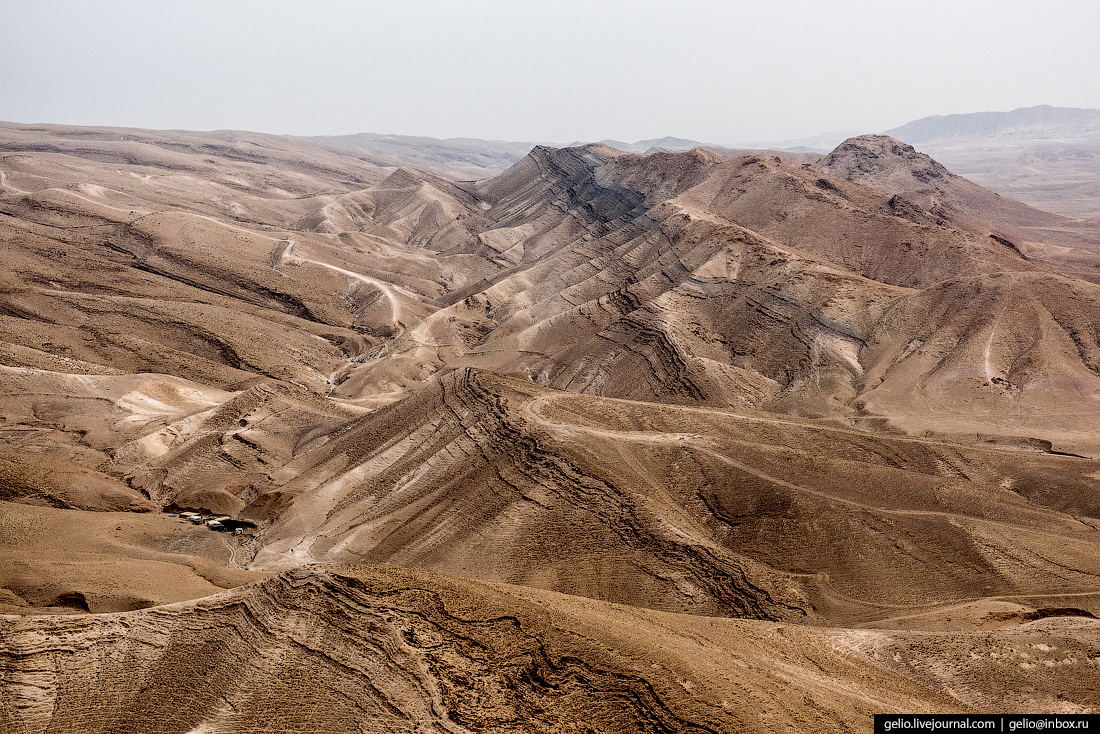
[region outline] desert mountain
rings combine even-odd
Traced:
[[[991,112],[929,117],[886,131],[887,135],[917,146],[955,172],[1003,195],[1043,209],[1076,218],[1096,217],[1100,206],[1100,110],[1040,106],[1004,112]]]
[[[3,621],[12,705],[0,710],[15,729],[164,719],[162,704],[195,713],[179,730],[298,726],[301,710],[335,730],[406,724],[447,731],[565,726],[587,711],[608,730],[727,731],[791,725],[847,725],[882,707],[993,709],[1030,684],[1032,709],[1047,705],[1054,689],[1010,656],[1067,649],[1057,680],[1082,681],[1100,607],[1097,405],[1100,393],[1100,310],[1095,227],[1013,203],[958,177],[910,147],[882,135],[853,138],[819,161],[698,149],[642,155],[599,144],[560,149],[538,145],[499,175],[468,182],[327,145],[249,133],[192,133],[0,125],[0,237],[7,266],[0,275],[0,609],[80,616]],[[120,661],[104,678],[132,690],[122,668],[162,693],[137,699],[103,686],[112,706],[72,696],[96,655]],[[189,651],[202,650],[207,668],[245,671],[241,684],[187,699]],[[184,510],[229,518],[248,535],[222,535],[174,516]],[[79,655],[42,673],[41,661],[82,634]],[[323,712],[306,678],[348,693]],[[1061,685],[1072,711],[1097,705],[1088,688]],[[830,681],[827,696],[775,694],[782,679],[798,691]]]
[[[890,204],[900,215],[960,228],[978,236],[988,236],[996,242],[1057,271],[1096,281],[1100,275],[1100,234],[1094,226],[1034,208],[1011,199],[1004,198],[948,170],[932,158],[897,140],[884,136],[867,135],[850,139],[812,166],[832,175],[862,184],[891,197]]]
[[[155,131],[126,128],[86,128],[56,125],[24,125],[0,122],[0,151],[4,156],[4,174],[19,178],[35,191],[66,180],[66,172],[78,179],[88,178],[72,166],[94,165],[103,186],[112,181],[121,190],[142,182],[140,199],[170,203],[189,201],[193,207],[202,196],[215,203],[226,196],[252,194],[257,202],[267,198],[286,203],[336,188],[374,183],[384,177],[388,169],[280,136],[240,131],[193,132],[189,131]],[[237,214],[226,201],[216,214],[233,217]],[[181,189],[202,183],[209,190],[184,194]],[[23,154],[29,170],[21,169],[19,154]],[[247,205],[238,201],[238,210],[247,211]],[[120,170],[108,168],[113,164],[125,167]],[[4,189],[14,189],[5,180]]]
[[[1053,399],[1046,380],[1072,376],[1085,392],[1043,412],[1080,440],[1090,441],[1073,408],[1094,382],[1088,333],[1095,286],[1054,272],[996,238],[937,224],[915,207],[898,212],[897,199],[773,158],[725,159],[702,152],[638,157],[597,146],[558,151],[540,148],[503,176],[467,189],[483,203],[415,237],[448,255],[486,258],[498,271],[438,302],[442,308],[389,343],[379,355],[352,363],[333,394],[354,400],[365,393],[396,395],[438,370],[461,365],[520,375],[552,387],[608,397],[758,408],[862,421],[869,406],[893,425],[923,419],[925,400],[943,405],[942,394],[966,394],[962,402],[949,401],[952,421],[936,420],[942,429],[987,433],[979,424],[1024,437],[1020,400]],[[395,210],[375,208],[375,217],[388,223],[428,209],[426,203],[411,211],[403,197]],[[459,196],[451,194],[437,206],[453,206]],[[1016,335],[1034,327],[1042,339]],[[1088,262],[1092,252],[1075,249],[1079,260]],[[1055,305],[1072,292],[1072,308]],[[1020,386],[1002,394],[1000,384]]]
[[[999,137],[1043,139],[1100,136],[1100,110],[1058,107],[1042,105],[1028,108],[1020,108],[1007,112],[986,112],[926,117],[887,131],[886,135],[921,144],[933,143],[950,139],[987,138]]]
[[[480,180],[500,174],[516,163],[535,147],[535,143],[462,138],[442,139],[427,137],[360,133],[355,135],[298,137],[293,139],[332,149],[342,154],[354,156],[365,162],[377,165],[414,168],[455,180]],[[644,154],[657,151],[683,152],[709,144],[698,141],[667,136],[628,143],[610,139],[602,140],[598,143],[626,152]],[[585,145],[586,141],[576,141],[565,147],[579,147]],[[728,150],[719,146],[715,150]]]

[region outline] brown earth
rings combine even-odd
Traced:
[[[0,124],[0,571],[4,702],[5,730],[408,730],[715,731],[866,727],[874,711],[1094,711],[1095,620],[1100,611],[1100,443],[1094,422],[1100,399],[1100,230],[994,196],[891,138],[856,137],[816,163],[757,154],[731,158],[708,150],[633,155],[601,145],[536,149],[499,177],[463,183],[286,138],[245,133],[195,133]],[[251,522],[240,537],[166,517],[186,509]]]

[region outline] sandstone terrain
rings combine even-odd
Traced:
[[[1100,706],[1100,432],[1100,225],[998,196],[891,136],[852,137],[826,156],[712,149],[624,151],[607,145],[485,149],[458,140],[434,147],[391,135],[308,140],[241,132],[195,132],[0,124],[0,711],[0,731],[326,732],[415,731],[869,731],[874,712],[1096,712]]]

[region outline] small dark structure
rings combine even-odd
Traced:
[[[246,529],[254,529],[258,526],[252,522],[244,520],[229,519],[220,520],[221,525],[227,530]]]

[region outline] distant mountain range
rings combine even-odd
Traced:
[[[965,176],[998,193],[1069,217],[1092,218],[1100,215],[1100,110],[1042,106],[1003,111],[926,117],[892,129],[885,133],[934,156],[953,172]],[[470,138],[437,139],[431,137],[362,133],[353,135],[297,137],[299,141],[315,144],[374,166],[389,168],[412,167],[454,180],[481,180],[497,175],[524,158],[537,144],[533,142],[486,140]],[[823,133],[812,137],[732,144],[722,144],[670,136],[627,142],[607,138],[598,142],[628,153],[681,152],[702,147],[727,157],[768,151],[792,162],[812,163],[858,131]],[[588,141],[548,144],[557,148],[585,145]]]
[[[926,117],[887,131],[884,133],[911,144],[939,141],[984,138],[1003,138],[1023,140],[1047,140],[1065,138],[1100,137],[1100,110],[1042,106],[1015,109],[1009,112],[985,112]]]
[[[412,166],[454,179],[479,179],[503,171],[524,157],[536,144],[531,142],[496,141],[465,138],[440,139],[429,137],[366,133],[339,136],[296,137],[295,139],[345,153],[352,152],[360,159],[376,165],[396,167]]]
[[[667,136],[665,137],[638,141],[634,143],[627,143],[610,139],[604,139],[599,142],[622,151],[643,154],[653,150],[660,150],[668,152],[683,152],[698,147],[724,147],[693,140]]]

